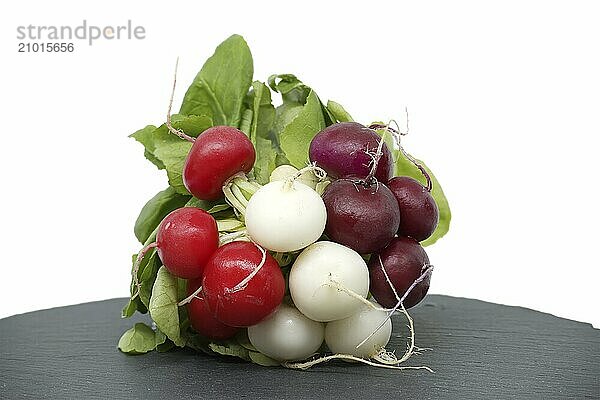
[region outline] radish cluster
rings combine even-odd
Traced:
[[[390,310],[400,305],[409,308],[421,301],[429,288],[429,259],[418,241],[427,238],[433,231],[437,222],[437,209],[428,189],[413,179],[405,177],[392,178],[393,164],[390,150],[375,131],[357,123],[337,123],[315,135],[309,153],[312,165],[301,171],[289,165],[282,165],[271,173],[271,182],[261,186],[247,178],[255,160],[254,148],[244,133],[232,127],[217,126],[208,130],[195,140],[184,165],[182,176],[186,188],[199,200],[213,200],[225,197],[245,225],[245,231],[228,241],[229,234],[220,234],[217,222],[210,213],[200,208],[186,207],[174,210],[163,219],[158,228],[155,241],[143,249],[138,260],[155,247],[162,263],[173,276],[187,280],[187,297],[179,304],[186,307],[191,329],[209,340],[224,341],[246,330],[250,344],[259,352],[283,364],[304,360],[318,353],[323,345],[342,358],[376,359],[384,352],[392,331]],[[293,260],[286,280],[275,255],[287,252]],[[235,195],[231,187],[239,191],[237,178],[250,193],[249,199]],[[321,197],[315,189],[326,175],[330,182]]]
[[[429,290],[431,267],[428,256],[420,243],[434,235],[439,220],[449,219],[449,210],[440,208],[432,195],[433,183],[425,168],[405,153],[398,140],[388,147],[385,134],[397,140],[399,133],[383,125],[366,126],[353,121],[338,103],[323,105],[313,91],[292,75],[272,76],[266,84],[251,80],[251,70],[231,77],[214,66],[228,67],[238,59],[230,56],[246,49],[242,38],[234,36],[222,44],[187,92],[180,115],[171,115],[170,106],[166,124],[158,128],[150,126],[133,135],[146,147],[146,157],[168,173],[170,189],[146,204],[141,232],[151,232],[133,263],[130,301],[123,314],[130,317],[134,311],[149,312],[156,327],[142,331],[130,330],[120,339],[119,348],[132,353],[186,346],[209,353],[232,355],[264,365],[278,365],[303,369],[334,358],[393,368],[410,356],[414,343],[400,360],[386,349],[392,333],[392,314],[398,310],[406,314],[412,332],[412,321],[405,310],[418,304]],[[397,157],[401,152],[422,172],[427,184],[399,173],[403,171]],[[281,92],[284,105],[277,109],[271,104],[270,90]]]
[[[216,219],[205,210],[193,207],[179,208],[167,215],[158,226],[156,240],[141,250],[138,264],[149,250],[156,248],[160,261],[172,276],[187,280],[187,297],[178,304],[186,307],[191,329],[209,340],[222,341],[246,332],[251,346],[264,355],[287,365],[315,356],[323,345],[342,359],[379,359],[392,335],[391,312],[401,306],[408,308],[420,303],[429,288],[429,260],[419,241],[431,235],[437,223],[437,208],[428,188],[409,177],[392,177],[394,167],[390,150],[375,131],[357,122],[333,124],[317,134],[311,142],[309,154],[312,165],[301,171],[287,164],[273,170],[269,184],[259,185],[248,177],[256,157],[252,144],[244,133],[233,127],[217,126],[209,129],[195,140],[185,162],[182,174],[184,185],[197,199],[208,201],[225,197],[246,228],[239,234],[220,233]],[[286,278],[275,256],[285,254],[293,261]],[[326,175],[329,184],[321,195],[315,190]],[[250,194],[249,198],[240,195],[243,189]]]

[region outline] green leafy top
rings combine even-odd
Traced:
[[[204,115],[210,117],[215,125],[227,125],[238,127],[240,122],[245,97],[252,81],[253,71],[253,62],[250,50],[244,39],[238,35],[232,35],[217,47],[214,54],[207,60],[186,93],[179,114],[190,115]]]

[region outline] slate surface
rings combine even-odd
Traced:
[[[588,324],[562,319],[532,310],[452,297],[432,295],[412,311],[417,332],[417,345],[434,349],[409,360],[410,365],[427,365],[436,371],[396,371],[338,362],[321,365],[305,372],[262,367],[233,359],[212,357],[184,350],[168,353],[155,353],[139,356],[126,356],[115,348],[122,332],[131,327],[134,321],[145,320],[144,316],[122,321],[119,313],[126,299],[115,299],[28,313],[0,320],[0,398],[113,399],[261,398],[280,399],[340,398],[345,399],[567,399],[600,399],[600,331]],[[397,348],[400,353],[405,347],[403,338],[394,337],[388,348]],[[405,323],[401,316],[394,316],[395,336],[399,335]]]

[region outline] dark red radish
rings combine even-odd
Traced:
[[[205,265],[218,246],[219,242],[218,228],[215,219],[208,213],[201,209],[193,207],[185,207],[173,211],[165,217],[161,223],[157,232],[156,245],[159,256],[163,264],[172,275],[185,279],[198,278],[202,276]]]
[[[226,180],[239,173],[248,173],[252,168],[256,157],[255,150],[251,142],[243,132],[233,127],[227,126],[214,126],[203,132],[195,141],[187,156],[183,170],[183,182],[188,191],[198,199],[207,200],[216,200],[223,196],[222,187]]]
[[[188,317],[192,328],[201,335],[213,340],[223,340],[233,337],[239,330],[239,328],[229,326],[224,324],[215,318],[209,308],[202,291],[199,291],[194,297],[186,306],[188,313]],[[200,288],[202,279],[188,281],[187,287],[188,295],[191,295]]]
[[[265,251],[261,251],[255,243],[243,241],[236,241],[221,246],[212,256],[205,268],[202,289],[205,298],[215,318],[227,325],[238,327],[246,327],[254,325],[266,318],[281,304],[285,290],[285,281],[279,265],[273,257]],[[243,285],[238,285],[254,272],[261,263],[264,257],[264,265]]]
[[[400,214],[397,201],[391,191],[383,184],[379,183],[367,184],[349,179],[339,179],[328,185],[323,195],[323,199],[327,212],[327,221],[325,231],[326,235],[333,241],[346,246],[362,254],[373,253],[387,246],[397,232],[400,221]]]
[[[414,239],[407,237],[398,237],[393,239],[391,243],[379,253],[372,254],[368,264],[370,277],[370,292],[380,305],[390,308],[399,303],[386,277],[386,273],[398,296],[402,297],[409,288],[429,266],[429,259],[423,247]],[[419,303],[427,294],[430,284],[430,273],[424,279],[415,286],[405,299],[403,305],[408,309]]]
[[[429,190],[416,180],[407,176],[393,177],[387,184],[387,185],[398,201],[400,212],[400,225],[398,231],[398,236],[409,236],[418,241],[422,241],[430,237],[436,228],[439,220],[439,212],[438,207],[434,199]]]
[[[309,154],[310,160],[326,171],[329,176],[335,179],[353,176],[364,179],[370,174],[374,155],[377,151],[381,138],[376,132],[356,122],[344,122],[331,125],[320,132],[314,137],[310,145]],[[393,175],[393,161],[391,153],[387,145],[383,143],[381,155],[374,175],[379,182],[387,182]]]

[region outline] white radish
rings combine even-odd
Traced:
[[[325,228],[326,220],[326,208],[319,194],[304,184],[292,179],[284,181],[275,181],[267,184],[254,193],[248,203],[245,213],[245,221],[248,234],[255,242],[269,250],[280,252],[289,252],[299,250],[318,240]]]
[[[348,317],[357,311],[366,300],[369,288],[369,273],[364,259],[355,251],[337,243],[326,241],[319,241],[304,249],[292,266],[289,277],[289,288],[291,296],[297,308],[310,319],[323,322],[332,321]]]
[[[369,358],[376,357],[389,341],[391,336],[392,328],[392,324],[390,319],[386,319],[389,313],[382,309],[375,309],[379,307],[378,303],[373,302],[374,307],[364,305],[354,314],[346,318],[339,320],[330,322],[326,324],[325,337],[326,344],[333,353],[351,355],[356,357]],[[368,340],[361,344],[365,338],[372,334],[383,321],[387,322],[372,336]]]
[[[290,165],[281,165],[273,170],[270,176],[270,182],[277,181],[283,181],[287,179],[291,178],[298,174],[299,170],[294,167]],[[305,184],[313,189],[315,189],[320,180],[315,174],[313,170],[308,169],[300,174],[300,176],[296,179],[300,182]]]
[[[248,336],[252,345],[263,354],[280,361],[293,361],[306,359],[315,353],[323,343],[325,329],[324,324],[309,319],[292,306],[282,303],[274,314],[258,324],[248,328]]]

